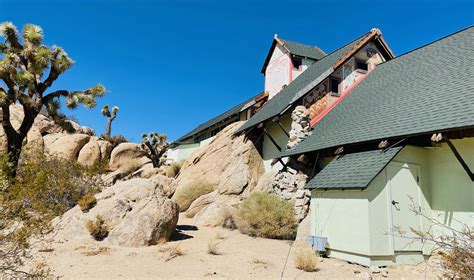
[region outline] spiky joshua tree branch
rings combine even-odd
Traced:
[[[154,167],[160,167],[163,163],[162,158],[167,151],[170,144],[166,141],[167,137],[165,134],[159,134],[155,132],[151,133],[147,134],[146,133],[142,134],[142,142],[141,147],[146,153],[148,158],[151,160]]]
[[[108,105],[105,105],[101,111],[103,115],[104,116],[108,119],[107,120],[105,135],[106,138],[109,139],[111,135],[111,125],[113,121],[116,117],[119,110],[119,107],[115,106],[111,109],[113,110],[111,112]]]
[[[105,94],[105,89],[101,84],[81,91],[72,91],[63,89],[50,92],[46,92],[59,77],[71,67],[74,62],[61,47],[55,46],[50,47],[43,44],[43,31],[38,25],[26,24],[20,34],[15,26],[10,22],[5,22],[0,25],[0,36],[4,38],[4,42],[0,42],[0,107],[2,111],[2,125],[7,137],[9,159],[15,168],[11,175],[15,176],[23,141],[31,128],[36,117],[40,112],[42,108],[46,108],[51,115],[59,114],[59,98],[64,96],[68,108],[75,109],[80,103],[89,109],[96,106],[95,99]],[[24,118],[19,129],[13,128],[10,119],[10,105],[20,103],[24,111]]]

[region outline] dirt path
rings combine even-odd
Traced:
[[[178,228],[181,232],[176,238],[184,238],[180,241],[174,241],[161,245],[142,248],[129,248],[109,245],[105,242],[72,243],[52,244],[52,251],[39,253],[39,257],[44,259],[52,268],[54,274],[65,279],[92,278],[125,278],[132,279],[157,278],[168,279],[172,278],[255,279],[280,279],[290,245],[287,241],[254,238],[241,234],[236,230],[204,228],[198,228],[191,226],[191,221],[181,216]],[[282,278],[287,279],[365,279],[369,277],[376,279],[398,279],[431,279],[436,278],[431,268],[425,276],[425,265],[405,266],[382,269],[383,273],[370,275],[367,268],[334,259],[321,258],[318,264],[318,271],[309,273],[298,270],[294,265],[294,257],[297,247],[293,246]],[[207,253],[209,243],[217,240],[218,244],[217,249],[220,255],[212,255]],[[172,251],[178,244],[184,254],[167,261]]]

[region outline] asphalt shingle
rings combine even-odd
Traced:
[[[424,134],[462,128],[474,127],[474,27],[470,27],[425,46],[412,51],[380,65],[318,123],[314,125],[311,135],[292,149],[282,152],[281,156],[286,156],[351,144],[413,135]]]
[[[262,93],[262,92],[255,96],[237,105],[225,112],[201,124],[194,129],[182,136],[178,139],[173,142],[176,143],[181,142],[191,137],[192,136],[197,134],[222,121],[223,121],[240,113],[240,112],[246,105],[257,97],[263,94]]]
[[[335,158],[321,171],[308,182],[305,188],[310,189],[329,189],[333,188],[342,189],[366,188],[370,183],[397,154],[404,147],[394,147],[384,152],[381,150],[375,150],[344,155]]]
[[[290,52],[290,53],[298,56],[311,58],[317,60],[319,60],[325,56],[326,56],[326,54],[316,47],[308,46],[303,44],[285,40],[281,39],[282,42],[283,40],[284,45]]]

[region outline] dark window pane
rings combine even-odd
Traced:
[[[339,80],[337,79],[331,79],[331,92],[335,93],[339,93]]]
[[[293,65],[294,68],[298,69],[302,64],[302,59],[297,57],[293,57],[292,61]]]
[[[361,70],[368,71],[368,64],[365,62],[360,60],[356,60],[356,68]]]

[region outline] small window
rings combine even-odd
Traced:
[[[366,71],[364,72],[368,71],[368,65],[365,61],[361,60],[356,60],[356,69],[359,70]]]
[[[292,60],[293,67],[296,69],[299,69],[302,64],[302,58],[297,57],[293,57]]]
[[[340,80],[336,78],[330,78],[331,95],[332,94],[334,96],[339,96],[339,88]]]

